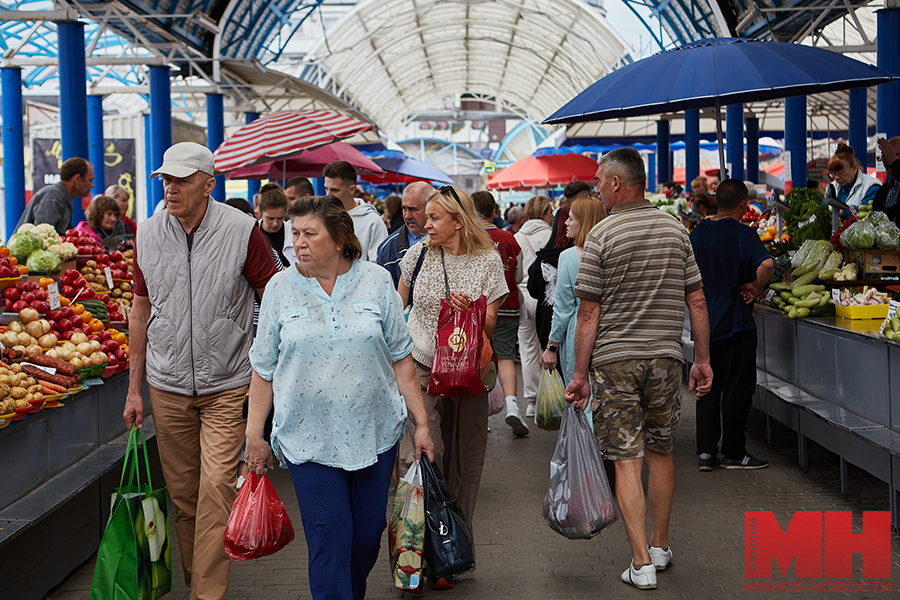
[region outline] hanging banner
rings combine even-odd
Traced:
[[[129,215],[133,215],[134,185],[136,173],[135,146],[135,139],[112,139],[105,141],[105,150],[104,169],[107,187],[111,185],[118,185],[128,191],[132,204],[129,208]],[[37,138],[32,140],[33,146],[33,192],[37,192],[41,188],[47,185],[52,185],[60,181],[59,172],[63,161],[61,157],[61,144],[59,140]]]
[[[791,156],[791,151],[784,151],[782,154],[782,158],[784,162],[784,190],[785,194],[789,193],[792,188],[792,179]]]

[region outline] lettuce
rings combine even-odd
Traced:
[[[840,241],[841,245],[847,248],[862,249],[869,249],[874,247],[876,228],[871,224],[868,218],[863,221],[858,221],[849,226],[840,236]]]
[[[888,250],[895,250],[900,249],[900,229],[888,221],[888,224],[878,227],[875,232],[875,244],[879,249]],[[868,222],[868,218],[865,220]]]
[[[34,271],[47,273],[55,269],[61,261],[60,256],[54,252],[41,249],[33,252],[26,261],[26,265],[30,271]]]

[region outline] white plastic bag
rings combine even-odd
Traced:
[[[499,380],[497,379],[496,383],[489,393],[488,395],[489,405],[489,415],[493,415],[501,412],[505,406],[505,395]]]
[[[543,504],[543,516],[553,530],[570,539],[590,539],[617,521],[618,515],[598,446],[583,411],[576,412],[570,403],[565,410],[557,443],[550,465],[551,475],[547,494]]]

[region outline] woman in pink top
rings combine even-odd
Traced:
[[[95,197],[85,212],[86,220],[79,222],[75,229],[81,232],[86,232],[99,243],[110,236],[125,235],[124,224],[120,221],[121,210],[117,202],[109,196],[101,195]]]

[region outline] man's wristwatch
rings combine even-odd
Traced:
[[[547,349],[553,351],[553,352],[557,352],[559,347],[558,346],[557,344],[549,343],[548,342]]]

